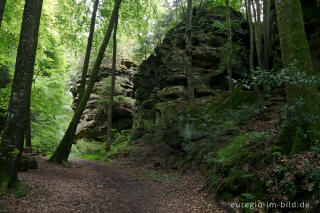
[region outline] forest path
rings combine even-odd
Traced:
[[[27,195],[23,197],[18,198],[16,194],[11,194],[1,197],[0,210],[6,205],[6,212],[24,212],[63,213],[71,212],[88,213],[171,213],[224,212],[214,205],[207,202],[205,197],[205,193],[201,192],[201,181],[195,181],[194,176],[189,176],[163,175],[149,171],[134,168],[127,165],[115,165],[102,162],[79,159],[74,158],[69,160],[71,167],[67,168],[47,162],[45,157],[38,158],[39,166],[38,170],[30,170],[24,173],[19,173],[19,177],[28,189]]]

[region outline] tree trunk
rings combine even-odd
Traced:
[[[0,0],[0,28],[1,26],[1,25],[3,18],[4,11],[6,2],[6,0]]]
[[[247,14],[248,17],[247,18],[249,23],[250,35],[250,71],[253,72],[254,70],[254,50],[255,46],[254,35],[255,35],[254,31],[254,27],[252,19],[252,13],[250,0],[246,0],[245,2],[246,6]]]
[[[91,53],[93,38],[95,29],[96,15],[99,3],[99,0],[95,0],[94,7],[91,19],[90,31],[87,44],[87,48],[83,66],[82,73],[81,81],[79,89],[78,103],[79,103],[82,97],[85,90],[87,75],[90,57]]]
[[[233,87],[232,74],[232,29],[231,24],[230,11],[229,0],[227,0],[225,1],[226,11],[226,20],[228,27],[228,43],[227,60],[227,68],[229,83],[229,91],[232,91],[234,86]]]
[[[15,69],[13,82],[6,124],[3,134],[2,141],[0,147],[0,182],[1,190],[5,191],[14,186],[18,179],[17,174],[18,169],[24,142],[24,138],[26,126],[26,119],[28,100],[27,100],[30,96],[33,76],[35,59],[38,41],[38,37],[41,13],[43,0],[26,0],[24,10],[19,43]]]
[[[112,14],[103,42],[100,47],[99,52],[94,65],[91,75],[90,79],[83,95],[79,103],[76,108],[74,115],[59,145],[53,154],[49,161],[54,163],[61,164],[67,162],[71,149],[73,143],[73,139],[77,128],[77,126],[89,99],[95,83],[97,79],[100,66],[104,57],[104,54],[109,42],[113,29],[116,17],[116,13],[118,13],[120,6],[122,0],[116,0]]]
[[[261,17],[260,19],[261,14],[261,10],[259,0],[255,0],[256,4],[253,1],[252,4],[253,12],[255,23],[255,33],[256,49],[258,60],[258,65],[261,71],[262,69],[263,71],[262,53],[262,36]]]
[[[112,139],[112,113],[113,101],[115,86],[116,65],[117,45],[117,37],[118,17],[118,13],[116,13],[115,24],[114,22],[113,41],[113,53],[112,72],[111,91],[110,91],[108,107],[107,120],[107,138],[106,151],[110,151],[111,147]]]
[[[313,140],[314,142],[320,129],[319,121],[312,123],[305,118],[306,113],[317,116],[319,116],[319,100],[316,86],[311,84],[307,85],[302,85],[292,84],[287,86],[286,95],[287,93],[287,103],[292,107],[296,106],[296,102],[303,103],[302,109],[298,108],[287,112],[287,118],[286,123],[281,132],[276,142],[276,145],[280,152],[293,154],[295,153],[309,148]],[[314,75],[314,71],[307,39],[304,28],[304,24],[301,7],[300,0],[283,1],[275,0],[281,51],[283,66],[295,73],[305,74],[308,76]]]
[[[195,102],[194,82],[192,71],[192,45],[191,41],[192,35],[192,18],[193,6],[193,2],[192,0],[188,0],[187,18],[186,21],[186,59],[187,57],[186,64],[186,71],[188,82],[188,94],[189,104],[194,106]]]
[[[27,97],[27,104],[26,121],[25,137],[26,143],[26,147],[30,147],[30,148],[32,147],[31,138],[31,127],[30,112],[31,98],[31,94],[30,92],[30,96]]]
[[[263,20],[264,22],[264,37],[263,60],[264,60],[263,64],[264,69],[268,70],[269,68],[269,61],[271,48],[271,41],[270,43],[271,37],[271,19],[272,21],[271,12],[272,4],[273,0],[264,0],[264,8],[263,6],[264,12]]]

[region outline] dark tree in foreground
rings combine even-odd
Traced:
[[[310,122],[309,116],[319,116],[319,100],[316,86],[312,84],[302,84],[300,83],[288,85],[286,92],[288,105],[292,108],[287,113],[287,121],[281,132],[276,144],[282,152],[294,154],[295,153],[309,148],[312,142],[316,140],[319,133],[319,121]],[[290,70],[290,74],[298,74],[302,76],[312,76],[314,71],[304,25],[300,0],[293,0],[287,1],[275,0],[281,50],[283,66]]]
[[[90,79],[83,95],[80,101],[77,105],[74,115],[59,145],[49,160],[49,161],[54,163],[61,164],[67,162],[71,149],[77,126],[89,99],[95,83],[97,80],[99,69],[105,54],[105,51],[109,43],[110,38],[113,30],[116,17],[117,12],[118,13],[122,0],[116,0],[113,11],[111,16],[105,36],[99,50],[99,52],[94,65],[91,75]]]
[[[31,120],[30,115],[31,111],[30,113],[31,99],[31,92],[29,96],[28,94],[26,107],[27,109],[26,116],[26,120],[25,137],[25,143],[26,147],[30,147],[30,148],[32,147],[31,136]]]
[[[6,0],[0,0],[0,28],[1,26],[1,25],[3,18],[4,11],[6,2]]]
[[[112,72],[111,89],[110,93],[108,106],[107,121],[107,138],[106,151],[110,151],[111,147],[112,137],[112,110],[114,94],[115,86],[115,80],[116,68],[116,64],[117,44],[117,36],[118,18],[118,14],[119,16],[118,12],[116,15],[114,27],[113,36],[113,53]]]
[[[38,37],[41,13],[43,0],[26,0],[23,17],[17,56],[10,101],[6,123],[0,147],[0,186],[2,191],[6,191],[8,188],[12,188],[18,180],[17,173],[19,167],[19,163],[23,146],[26,126],[26,118],[28,102],[28,97],[30,97],[34,68],[35,59],[38,41]]]
[[[99,0],[95,0],[94,7],[91,20],[90,31],[87,44],[87,48],[84,61],[82,72],[81,82],[80,84],[78,101],[78,103],[81,99],[85,90],[87,74],[88,70],[89,63],[91,52],[93,39],[95,28],[96,16],[99,3]]]

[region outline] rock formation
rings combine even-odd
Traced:
[[[134,80],[136,94],[137,108],[134,124],[135,131],[140,136],[157,123],[158,124],[166,124],[170,119],[174,119],[177,114],[177,110],[184,110],[187,97],[187,79],[184,66],[185,48],[185,23],[183,21],[167,33],[162,44],[155,49],[155,54],[152,55],[139,66],[139,71]],[[195,81],[195,94],[198,101],[204,100],[214,96],[228,89],[228,84],[226,64],[226,53],[227,37],[225,23],[225,7],[221,6],[210,9],[203,8],[196,23],[193,23],[192,36],[192,70]],[[249,69],[248,61],[249,37],[248,25],[243,19],[241,14],[233,10],[231,11],[233,42],[233,50],[232,63],[233,77],[236,79],[244,78]],[[172,128],[167,128],[160,137],[170,144],[178,143],[179,139],[178,129]]]
[[[106,135],[107,119],[107,110],[109,97],[108,94],[110,90],[111,80],[111,67],[112,61],[108,57],[101,67],[99,74],[98,80],[95,84],[94,88],[81,119],[76,132],[76,139],[84,138],[91,139],[100,140]],[[117,63],[116,74],[116,80],[114,101],[113,110],[113,129],[128,129],[132,127],[134,102],[133,95],[133,86],[132,81],[133,77],[136,72],[136,65],[128,60],[121,60],[121,62]],[[74,87],[70,88],[74,98],[73,109],[78,101],[78,88],[80,84],[80,78]],[[86,78],[89,79],[90,75]]]

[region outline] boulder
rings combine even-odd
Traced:
[[[34,153],[22,153],[20,162],[20,166],[19,171],[25,172],[29,170],[30,169],[37,169],[38,167],[38,163],[34,155],[32,154]]]
[[[106,135],[107,129],[107,117],[109,94],[111,83],[111,71],[112,59],[108,56],[101,66],[97,80],[94,86],[93,90],[77,128],[76,135],[76,140],[81,138],[100,140]],[[133,78],[136,73],[137,67],[133,62],[125,59],[122,59],[117,62],[116,69],[116,76],[115,89],[112,120],[113,122],[113,128],[118,130],[129,129],[132,127],[134,110],[133,110],[135,103],[133,88]],[[78,101],[78,92],[80,84],[80,76],[78,81],[71,89],[74,98],[73,107],[74,109]],[[90,76],[89,74],[86,80],[89,80]]]

